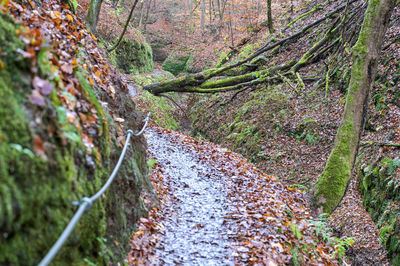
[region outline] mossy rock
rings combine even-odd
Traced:
[[[113,53],[114,58],[115,56],[114,62],[117,68],[121,71],[127,74],[136,74],[149,72],[153,71],[154,67],[153,57],[152,50],[149,44],[144,41],[128,40],[130,39],[123,38],[120,43],[117,49]]]
[[[178,55],[171,55],[163,62],[162,67],[162,69],[166,71],[170,72],[175,75],[182,73],[187,71],[190,55],[186,55],[182,56]]]
[[[106,181],[120,153],[120,148],[112,132],[117,131],[108,112],[99,105],[98,95],[88,83],[84,72],[75,73],[81,83],[85,100],[96,109],[99,120],[99,135],[95,140],[92,152],[88,152],[79,133],[79,129],[66,119],[66,111],[59,101],[55,90],[45,98],[45,106],[38,106],[32,103],[29,97],[32,92],[30,63],[17,50],[24,50],[25,46],[15,33],[18,26],[11,17],[0,12],[0,59],[2,63],[0,69],[0,240],[0,265],[33,265],[38,263],[55,242],[77,209],[71,203],[94,194]],[[106,237],[123,242],[120,247],[128,245],[129,234],[134,230],[134,223],[145,211],[139,198],[141,191],[144,187],[151,187],[147,174],[144,138],[134,139],[134,150],[129,152],[116,181],[104,197],[95,202],[91,210],[84,215],[63,247],[53,261],[54,265],[78,265],[86,261],[101,265],[107,264],[110,260],[120,260],[112,255],[113,241],[106,242]],[[37,56],[39,75],[57,87],[56,81],[50,72],[49,62],[42,49]],[[121,108],[126,108],[134,115],[138,115],[133,106],[130,107],[118,98]],[[118,217],[125,220],[125,224],[117,224]],[[138,116],[137,121],[131,122],[138,124],[142,117]]]
[[[358,172],[360,181],[362,185],[360,186],[363,197],[363,202],[380,231],[379,239],[381,244],[387,251],[393,265],[397,265],[400,261],[400,222],[399,218],[400,214],[400,181],[395,179],[396,171],[400,164],[399,159],[383,158],[379,161],[372,165],[363,166]]]

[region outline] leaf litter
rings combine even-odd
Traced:
[[[311,212],[307,207],[305,192],[297,188],[285,186],[277,181],[275,177],[264,174],[239,155],[218,145],[198,140],[177,132],[153,126],[147,136],[149,147],[149,158],[156,158],[157,162],[151,173],[151,177],[160,198],[160,206],[151,210],[149,216],[139,221],[138,230],[131,238],[131,250],[127,258],[128,264],[159,264],[190,263],[223,265],[244,264],[259,264],[276,265],[292,263],[296,261],[308,265],[339,265],[340,263],[336,255],[338,247],[319,234],[311,216]],[[215,200],[208,187],[216,188],[221,197],[219,201],[224,211],[213,213],[216,206],[210,206],[210,210],[203,212],[201,205],[189,212],[181,211],[187,205],[196,204],[197,198],[203,198],[202,191],[198,191],[199,183],[208,184],[202,188],[208,197]],[[211,252],[206,245],[195,244],[207,242],[209,233],[219,233],[213,238],[222,240],[213,244],[222,245],[225,253],[210,259],[206,256],[222,247],[217,245]],[[200,180],[181,172],[177,177],[174,168],[179,168],[188,163],[184,167],[192,169]],[[179,161],[175,160],[175,156],[188,157]],[[202,199],[203,206],[208,206],[207,199]],[[197,241],[185,242],[187,238]],[[208,229],[208,222],[214,227]],[[159,143],[164,142],[169,144],[164,146]],[[183,191],[189,194],[182,197]],[[219,220],[219,224],[212,220]],[[204,257],[209,260],[200,260]]]

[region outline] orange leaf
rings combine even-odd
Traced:
[[[58,11],[50,11],[50,15],[52,19],[55,19],[60,18],[60,12]]]
[[[71,22],[73,22],[73,17],[71,15],[67,14],[67,19]]]
[[[96,157],[98,161],[99,165],[100,163],[101,165],[102,159],[100,152],[99,153],[96,149]]]
[[[79,113],[79,117],[80,117],[82,122],[85,123],[87,122],[87,116],[84,114],[80,112]]]
[[[33,142],[34,151],[38,154],[45,157],[46,156],[45,153],[45,149],[43,143],[43,142],[39,136],[37,135],[35,135]]]

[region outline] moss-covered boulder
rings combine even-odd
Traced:
[[[359,172],[360,183],[363,196],[363,203],[378,227],[380,231],[380,242],[388,252],[393,265],[400,265],[400,181],[398,178],[399,174],[400,158],[388,158],[386,157],[374,163],[362,166]]]
[[[154,67],[153,57],[151,48],[149,44],[142,38],[134,40],[123,38],[120,43],[117,49],[114,51],[115,63],[118,69],[127,74],[136,74],[149,72],[153,71]]]
[[[175,75],[182,73],[187,71],[190,55],[178,55],[172,54],[163,62],[162,67],[163,70],[170,72]]]
[[[127,90],[119,86],[120,92],[112,102],[108,96],[91,85],[83,68],[76,68],[74,72],[75,80],[79,81],[80,95],[73,95],[64,90],[55,66],[48,60],[46,44],[35,55],[36,60],[26,59],[25,45],[15,33],[25,31],[8,15],[0,11],[0,211],[0,265],[36,265],[44,256],[59,236],[77,209],[72,203],[84,197],[93,195],[106,181],[121,151],[121,147],[116,137],[118,128],[108,110],[103,107],[108,101],[111,108],[113,101],[119,102],[113,113],[120,116],[126,113],[127,127],[134,129],[140,128],[143,116],[137,111],[133,102],[129,99]],[[136,220],[146,211],[139,197],[144,189],[151,191],[151,184],[148,178],[145,157],[146,144],[144,138],[135,138],[117,178],[111,188],[82,218],[64,246],[54,260],[54,265],[74,265],[93,262],[100,265],[112,260],[119,260],[116,254],[122,251],[128,243],[129,235],[134,229]],[[81,109],[82,117],[71,117],[67,106],[77,104],[77,96],[85,106]],[[96,118],[86,135],[80,125],[89,116]],[[40,91],[34,86],[42,86]],[[87,134],[94,134],[89,139]]]

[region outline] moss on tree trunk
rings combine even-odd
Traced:
[[[95,30],[97,26],[99,16],[103,0],[91,0],[87,16],[87,20],[88,24],[92,31],[96,31]]]
[[[353,63],[351,73],[351,77],[347,93],[346,103],[341,125],[338,130],[335,140],[334,148],[331,152],[324,170],[316,184],[314,190],[314,203],[319,212],[332,212],[340,202],[345,192],[348,182],[352,176],[352,171],[358,148],[360,137],[362,132],[368,104],[369,91],[375,79],[377,60],[389,20],[393,9],[397,0],[369,0],[368,7],[364,19],[358,40],[352,50]]]

